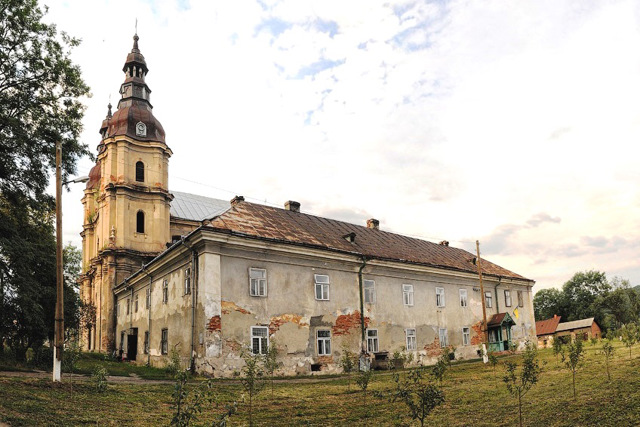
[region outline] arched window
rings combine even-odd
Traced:
[[[144,163],[140,161],[139,160],[136,164],[136,178],[135,178],[137,182],[144,182]]]
[[[137,214],[137,224],[136,229],[137,233],[144,233],[145,231],[145,216],[143,211],[138,211]]]

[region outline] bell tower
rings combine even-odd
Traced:
[[[162,126],[153,114],[150,99],[151,91],[145,81],[148,69],[145,59],[138,47],[139,36],[135,34],[132,51],[127,56],[123,69],[126,77],[119,90],[121,96],[116,111],[112,115],[110,104],[100,129],[101,140],[99,144],[96,165],[92,168],[82,201],[85,215],[82,234],[83,240],[83,271],[81,296],[86,303],[95,308],[95,315],[89,313],[83,333],[84,349],[96,351],[112,351],[115,347],[115,308],[113,288],[151,259],[165,249],[170,239],[170,204],[172,197],[168,190],[168,162],[172,153],[165,141],[165,133]]]

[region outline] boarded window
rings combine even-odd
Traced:
[[[140,161],[139,160],[136,164],[136,181],[139,182],[144,182],[144,163]]]
[[[521,291],[517,291],[518,307],[524,307],[523,292]]]

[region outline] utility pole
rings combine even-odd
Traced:
[[[63,282],[63,260],[62,237],[62,192],[61,169],[62,146],[61,141],[57,141],[56,144],[56,297],[55,320],[55,331],[53,361],[53,382],[61,382],[61,369],[63,353],[64,339]]]
[[[479,247],[479,240],[476,240],[476,247],[477,253],[476,264],[478,272],[481,293],[481,297],[483,314],[483,328],[482,326],[483,334],[483,342],[488,344],[488,336],[487,323],[486,310],[485,295],[482,277],[481,261]]]

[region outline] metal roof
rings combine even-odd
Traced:
[[[591,318],[583,319],[569,322],[559,323],[556,332],[564,331],[583,328],[587,328],[591,327],[594,322],[594,317]]]
[[[230,208],[230,202],[228,201],[201,196],[182,192],[172,191],[174,198],[171,203],[170,212],[171,216],[183,219],[198,221],[208,219],[221,214]]]
[[[536,333],[538,336],[545,335],[551,335],[555,333],[558,325],[561,319],[561,316],[554,315],[554,317],[552,318],[536,322]]]

